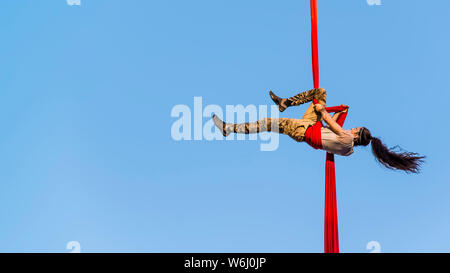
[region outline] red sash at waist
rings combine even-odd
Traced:
[[[305,142],[315,149],[323,149],[321,137],[321,129],[323,126],[321,122],[322,121],[318,121],[312,126],[311,126],[306,130],[305,135]]]

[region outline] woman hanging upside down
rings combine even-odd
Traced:
[[[339,125],[337,121],[341,115],[346,115],[348,106],[342,105],[339,107],[326,108],[326,91],[322,88],[317,88],[299,94],[293,97],[286,99],[280,98],[270,91],[270,95],[273,101],[278,105],[280,112],[291,106],[296,106],[316,100],[318,103],[310,105],[301,119],[283,118],[266,118],[250,123],[232,124],[226,123],[221,120],[215,115],[212,116],[215,124],[222,132],[224,136],[234,133],[249,134],[270,131],[288,135],[295,140],[299,142],[306,142],[316,149],[320,148],[330,153],[345,156],[352,155],[354,146],[366,146],[371,143],[372,151],[377,160],[387,168],[401,170],[408,172],[417,173],[424,157],[415,153],[405,152],[395,152],[384,145],[379,138],[373,137],[368,129],[364,127],[353,128],[350,130],[345,130]],[[322,120],[326,122],[327,126],[322,128]],[[327,110],[336,112],[332,117]]]

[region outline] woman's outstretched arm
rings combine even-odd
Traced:
[[[322,104],[315,104],[314,106],[316,111],[320,113],[321,114],[324,121],[328,124],[330,129],[336,134],[338,135],[342,135],[344,132],[344,130],[336,121],[339,116],[338,115],[334,115],[336,116],[336,120],[332,117],[330,115]]]
[[[337,121],[337,120],[339,117],[343,112],[343,111],[339,112],[334,113],[333,117],[332,115],[332,119],[335,121]]]
[[[331,107],[331,108],[335,108],[338,109],[338,112],[335,112],[335,113],[332,117],[334,121],[338,122],[338,120],[342,114],[347,112],[348,111],[348,107],[349,106],[341,104],[343,105],[341,105],[337,107]],[[331,109],[328,107],[327,106],[326,111],[330,113],[329,109]],[[341,110],[342,109],[344,110]]]

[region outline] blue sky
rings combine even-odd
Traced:
[[[268,89],[287,97],[312,87],[310,48],[309,1],[225,0],[164,1],[124,0],[81,0],[81,6],[68,6],[65,1],[5,0],[0,11],[1,54],[0,79],[0,178],[0,252],[65,252],[68,241],[79,241],[83,252],[323,252],[324,153],[281,135],[279,149],[273,152],[260,152],[259,141],[174,141],[169,133],[172,125],[171,109],[178,104],[193,106],[193,96],[202,96],[204,104],[233,105],[240,104],[271,105]],[[384,252],[448,252],[450,248],[450,190],[447,136],[450,132],[446,119],[449,102],[449,1],[382,0],[382,6],[368,6],[365,0],[343,1],[319,0],[319,45],[321,86],[327,89],[329,105],[347,104],[351,106],[346,125],[350,127],[365,125],[390,146],[401,145],[404,149],[427,155],[421,175],[409,175],[384,169],[377,164],[367,148],[359,148],[350,158],[337,158],[337,185],[340,243],[341,252],[367,252],[366,243],[378,240]],[[283,111],[281,117],[301,117],[306,106]]]

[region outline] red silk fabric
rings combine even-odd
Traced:
[[[317,0],[311,0],[311,42],[312,56],[312,60],[313,78],[314,88],[319,88],[319,70],[318,49],[318,34],[317,13]]]
[[[327,153],[326,158],[326,169],[325,174],[326,178],[325,195],[325,220],[324,245],[325,253],[339,253],[338,221],[337,210],[336,187],[335,163],[333,154]],[[342,127],[345,121],[348,111],[344,113],[341,113],[336,122]]]
[[[321,128],[323,127],[322,123],[319,121],[312,126],[311,126],[306,130],[305,135],[305,142],[315,149],[323,149],[322,145],[321,134]]]
[[[326,168],[325,175],[326,179],[325,190],[325,212],[324,235],[324,249],[325,253],[339,253],[338,223],[337,214],[336,185],[334,155],[327,153],[326,158]],[[312,59],[312,64],[314,88],[319,88],[319,72],[318,49],[318,37],[317,14],[317,0],[311,0],[311,37]],[[342,113],[337,122],[341,127],[344,123],[347,113]],[[315,132],[315,136],[317,139],[317,135]]]

